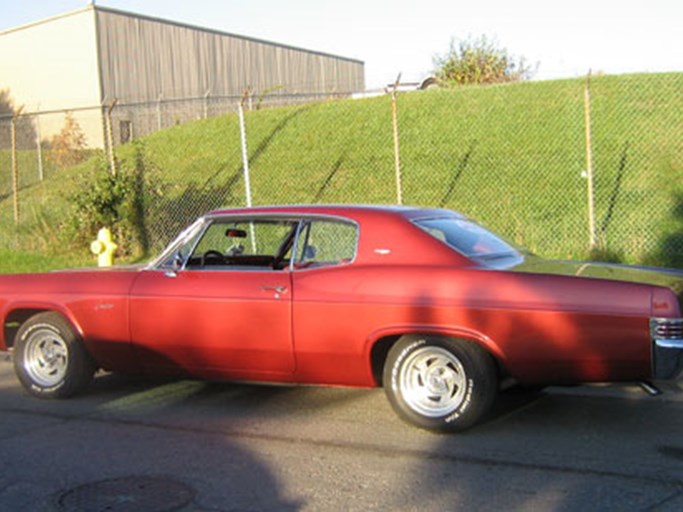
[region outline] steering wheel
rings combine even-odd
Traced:
[[[208,260],[216,260],[220,263],[224,263],[224,258],[223,254],[218,251],[214,250],[208,250],[202,254],[201,259],[201,265],[203,268]]]

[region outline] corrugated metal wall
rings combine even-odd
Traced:
[[[98,38],[102,87],[102,100],[106,102],[115,98],[123,102],[151,101],[163,98],[240,95],[248,86],[255,95],[273,88],[282,87],[272,94],[311,93],[338,93],[364,91],[364,66],[362,62],[250,39],[97,7]]]

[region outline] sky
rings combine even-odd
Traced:
[[[533,78],[541,80],[582,76],[589,71],[616,74],[639,72],[683,71],[683,0],[421,0],[278,0],[96,0],[98,5],[357,59],[365,62],[366,88],[375,90],[393,82],[400,72],[404,82],[419,81],[434,70],[434,56],[446,54],[451,42],[485,36],[514,56],[522,58],[537,69]],[[88,0],[0,0],[0,31],[87,6]]]

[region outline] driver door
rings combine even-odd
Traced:
[[[216,219],[206,228],[194,248],[184,251],[189,255],[181,269],[173,270],[162,267],[144,271],[136,281],[131,292],[131,323],[132,339],[145,368],[152,373],[188,373],[210,377],[255,379],[291,373],[294,369],[292,334],[292,280],[288,265],[282,263],[288,256],[296,231],[297,222],[264,219],[244,220]]]

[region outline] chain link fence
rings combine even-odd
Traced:
[[[683,73],[664,74],[615,76],[445,90],[417,91],[356,99],[300,95],[254,98],[199,98],[129,105],[115,104],[72,114],[86,129],[87,148],[77,153],[84,157],[109,140],[114,144],[114,165],[138,174],[145,193],[140,215],[149,250],[162,248],[181,227],[211,208],[247,205],[248,196],[254,205],[317,203],[398,203],[444,207],[461,211],[511,239],[546,257],[585,258],[589,255],[631,263],[651,263],[674,266],[683,265]],[[55,242],[44,233],[59,227],[59,217],[68,215],[68,184],[83,180],[92,166],[71,167],[57,161],[54,140],[46,137],[47,115],[16,117],[12,150],[12,119],[0,119],[0,221],[5,227],[0,246],[33,250]],[[13,217],[13,204],[19,205],[19,220]],[[249,189],[244,188],[247,169]],[[242,104],[244,117],[237,115]]]

